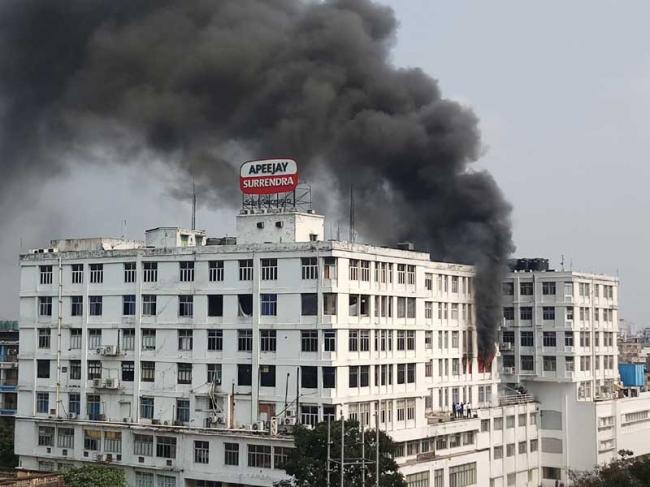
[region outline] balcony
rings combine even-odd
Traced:
[[[511,394],[505,394],[498,397],[499,406],[507,406],[519,404],[523,404],[532,402],[536,401],[533,395],[528,393],[523,394],[519,393],[513,393]]]
[[[17,384],[16,383],[12,383],[6,382],[8,383],[4,383],[0,384],[0,392],[4,393],[7,392],[16,392],[17,388]]]

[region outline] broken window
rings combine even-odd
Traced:
[[[252,294],[239,294],[238,297],[238,316],[247,318],[252,316],[253,303],[253,299]]]

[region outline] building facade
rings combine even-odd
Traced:
[[[16,415],[17,399],[18,365],[18,359],[19,333],[17,321],[0,321],[0,416],[12,416]]]
[[[102,461],[125,467],[131,486],[268,486],[286,476],[281,465],[293,443],[287,429],[297,422],[310,425],[328,418],[352,418],[367,426],[377,421],[397,444],[397,458],[410,486],[537,485],[539,480],[538,405],[529,397],[506,395],[499,388],[496,363],[480,367],[477,359],[473,295],[473,267],[432,262],[427,253],[325,240],[323,217],[307,212],[242,211],[237,220],[237,239],[207,239],[203,233],[172,228],[150,230],[144,243],[100,239],[56,241],[52,247],[21,256],[20,333],[21,345],[15,447],[23,469],[52,470],[85,461]],[[462,420],[449,418],[453,403],[467,403],[474,413]]]
[[[522,386],[540,402],[540,428],[542,485],[554,486],[556,481],[568,482],[570,471],[591,470],[595,465],[615,458],[619,449],[630,449],[637,455],[650,453],[650,447],[643,440],[650,425],[650,395],[641,393],[633,400],[626,399],[619,380],[618,363],[618,279],[603,275],[542,269],[512,271],[503,282],[503,320],[500,343],[502,379],[515,387]],[[638,412],[639,420],[633,424],[632,420]]]

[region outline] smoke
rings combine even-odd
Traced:
[[[299,162],[301,173],[315,183],[320,176],[332,183],[318,190],[344,199],[350,184],[354,184],[359,232],[369,239],[388,242],[407,239],[432,252],[432,258],[476,264],[478,271],[476,286],[479,349],[484,358],[492,355],[500,313],[500,283],[506,257],[512,250],[508,205],[489,173],[469,169],[482,150],[477,118],[469,109],[442,97],[436,82],[418,69],[396,69],[388,60],[397,24],[391,10],[366,0],[336,0],[309,4],[296,0],[139,0],[42,2],[38,0],[6,0],[0,4],[0,158],[3,170],[0,194],[27,181],[55,177],[73,160],[96,164],[142,164],[155,159],[192,173],[213,205],[238,205],[237,168],[243,157],[292,156]]]

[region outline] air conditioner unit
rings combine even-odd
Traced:
[[[103,387],[103,380],[100,378],[96,378],[92,380],[92,386],[95,388],[99,388]]]
[[[504,374],[509,375],[513,375],[515,372],[515,368],[513,367],[504,367]]]
[[[294,416],[286,416],[283,421],[284,425],[295,425],[296,423],[296,417]]]
[[[510,342],[503,342],[500,347],[501,350],[503,351],[507,351],[512,350],[512,343]]]
[[[158,419],[152,419],[151,422],[152,425],[160,425],[160,420]]]
[[[104,387],[108,389],[117,389],[119,385],[119,383],[118,379],[114,378],[108,378],[106,379],[105,380]]]
[[[98,416],[98,420],[101,421],[106,421],[107,419],[106,415],[104,414],[99,414]]]
[[[104,355],[116,355],[117,351],[115,346],[113,345],[108,345],[104,347],[101,353]]]

